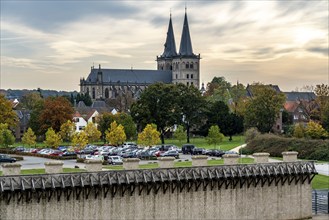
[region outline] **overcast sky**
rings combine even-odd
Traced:
[[[329,79],[328,66],[328,1],[187,1],[50,1],[7,1],[1,0],[1,89],[33,89],[78,90],[80,77],[87,77],[91,66],[101,64],[103,68],[113,68],[156,69],[156,56],[162,54],[171,10],[177,50],[179,48],[185,5],[186,5],[194,54],[201,54],[201,82],[208,83],[214,76],[223,76],[232,83],[240,82],[244,84],[258,82],[269,84],[278,84],[282,91],[289,91],[308,85],[327,83]]]

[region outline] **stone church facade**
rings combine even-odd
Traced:
[[[179,51],[177,53],[171,15],[170,17],[166,40],[164,47],[164,51],[161,56],[157,56],[157,70],[127,69],[103,69],[100,64],[98,68],[92,67],[88,77],[80,79],[80,92],[89,94],[93,100],[117,98],[115,97],[129,93],[133,98],[137,98],[141,92],[148,86],[157,82],[170,83],[182,83],[189,86],[194,86],[199,88],[200,84],[200,54],[196,55],[193,52],[187,16],[186,12],[185,12],[183,29],[182,32]]]

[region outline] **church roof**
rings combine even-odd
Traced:
[[[158,70],[144,70],[138,69],[140,70],[132,69],[91,69],[91,71],[87,79],[86,78],[86,83],[90,82],[93,83],[97,82],[97,74],[98,72],[102,72],[102,76],[104,84],[105,83],[120,83],[125,84],[123,83],[135,84],[133,83],[140,84],[152,84],[157,82],[170,83],[172,82],[172,72],[170,71]]]
[[[183,56],[192,56],[194,55],[193,52],[191,40],[189,29],[188,21],[186,11],[185,13],[184,22],[182,34],[181,38],[179,54]]]
[[[177,55],[175,40],[174,35],[174,31],[173,31],[171,15],[170,16],[170,17],[168,29],[167,34],[166,41],[164,45],[164,51],[162,55],[162,57],[172,57]]]

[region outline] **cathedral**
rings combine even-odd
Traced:
[[[182,83],[188,86],[194,86],[199,88],[200,84],[200,54],[197,55],[193,53],[192,44],[186,11],[185,12],[184,21],[180,44],[179,52],[177,52],[171,16],[170,16],[167,34],[162,55],[156,57],[157,65],[157,70],[129,69],[103,69],[100,64],[98,68],[92,67],[88,77],[80,79],[80,92],[89,94],[93,100],[107,99],[116,98],[117,96],[129,93],[135,98],[139,97],[140,92],[148,86],[157,82],[170,83],[179,84],[177,83]]]

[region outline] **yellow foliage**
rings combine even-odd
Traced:
[[[138,143],[145,146],[150,146],[158,144],[160,141],[160,133],[157,131],[156,126],[157,125],[152,124],[148,124],[141,133],[138,134]]]
[[[31,128],[28,128],[28,129],[24,134],[22,138],[22,143],[28,145],[28,146],[35,145],[36,143],[36,136]]]
[[[88,137],[85,131],[79,131],[81,132],[76,132],[73,134],[72,141],[72,145],[79,148],[79,149],[83,149],[88,143]]]
[[[115,121],[111,123],[110,127],[106,133],[106,140],[111,144],[116,146],[123,143],[126,139],[126,135],[124,129],[124,128],[121,124],[117,125],[116,121]]]
[[[87,134],[89,143],[91,143],[99,140],[101,136],[101,133],[93,123],[88,123],[84,130],[86,133]]]
[[[62,140],[59,134],[55,134],[57,133],[51,128],[49,128],[46,133],[46,138],[44,142],[47,146],[56,148],[61,144]]]
[[[66,141],[70,141],[72,138],[72,136],[75,130],[75,125],[72,121],[68,120],[68,121],[62,124],[60,128],[60,132],[59,132],[62,138]]]

